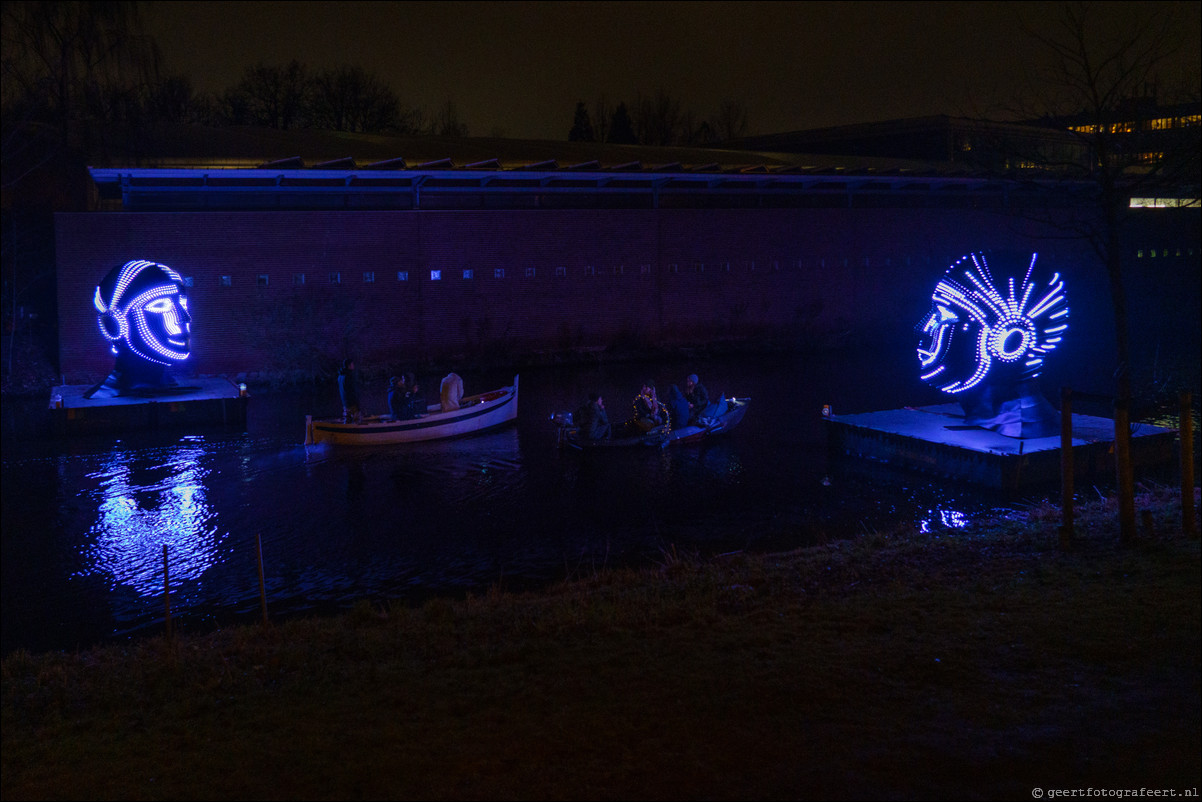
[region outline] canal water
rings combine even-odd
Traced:
[[[344,609],[362,600],[417,603],[432,596],[480,593],[495,585],[512,590],[532,589],[608,566],[653,564],[670,551],[710,554],[784,550],[910,523],[922,528],[959,527],[986,512],[1039,500],[1039,495],[1016,498],[862,462],[828,458],[820,416],[823,404],[848,413],[941,401],[918,383],[907,359],[892,372],[875,360],[792,354],[665,363],[629,363],[526,369],[521,374],[517,425],[492,433],[448,442],[350,449],[303,445],[305,414],[333,414],[339,407],[334,386],[254,394],[246,431],[211,429],[52,440],[31,433],[45,402],[5,403],[3,471],[3,649],[70,649],[164,630],[164,545],[167,549],[172,620],[175,631],[200,631],[235,622],[257,621],[260,614],[257,542],[260,538],[269,613],[274,618]],[[709,443],[659,450],[611,449],[584,454],[556,449],[552,412],[574,409],[594,389],[603,394],[612,419],[624,418],[643,379],[650,378],[663,390],[697,371],[712,393],[752,398],[748,414],[735,430]],[[512,372],[461,372],[468,395],[512,382]],[[365,412],[384,412],[384,381],[364,381]],[[439,376],[420,377],[436,391]]]

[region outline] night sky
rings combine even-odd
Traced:
[[[576,3],[374,2],[174,2],[148,4],[149,31],[163,48],[169,70],[190,75],[197,90],[215,93],[234,84],[250,64],[283,65],[295,57],[313,69],[356,63],[387,81],[405,105],[421,107],[430,115],[450,99],[472,135],[565,140],[578,99],[591,106],[603,93],[612,105],[665,90],[701,119],[714,113],[723,99],[739,99],[748,109],[748,135],[935,114],[1002,117],[997,112],[1041,52],[1020,26],[1020,18],[1037,27],[1060,3],[975,2],[709,3],[675,2]],[[1177,69],[1179,75],[1199,72],[1199,3],[1097,3],[1108,24],[1123,28],[1153,5],[1179,5],[1191,32]]]

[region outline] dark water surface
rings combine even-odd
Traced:
[[[607,565],[651,563],[670,548],[710,554],[741,550],[782,550],[911,522],[923,527],[958,526],[1007,504],[1031,502],[855,461],[829,461],[818,412],[825,402],[846,413],[936,401],[919,386],[905,362],[894,374],[868,362],[791,355],[710,359],[695,363],[620,364],[523,370],[518,425],[490,434],[448,442],[346,450],[303,446],[304,415],[334,413],[337,403],[335,388],[258,394],[251,400],[247,432],[220,429],[53,440],[28,435],[29,419],[42,413],[45,403],[5,403],[3,475],[3,650],[71,648],[163,630],[163,545],[169,550],[172,621],[178,631],[195,631],[259,617],[256,535],[261,535],[269,611],[272,616],[345,608],[364,598],[418,601],[435,594],[458,595],[491,587],[531,588]],[[612,419],[624,418],[641,380],[650,376],[662,390],[694,370],[714,394],[751,396],[751,408],[740,426],[723,438],[698,446],[580,453],[556,450],[551,412],[574,409],[592,388],[604,393]],[[468,394],[509,383],[513,374],[461,371]],[[365,382],[365,411],[384,411],[383,382]]]

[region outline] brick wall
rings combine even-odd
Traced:
[[[361,366],[467,355],[505,354],[641,343],[703,343],[725,338],[808,335],[822,337],[866,327],[891,327],[904,332],[925,312],[931,288],[950,260],[972,249],[1058,249],[1067,273],[1082,260],[1080,243],[1052,244],[1014,219],[965,209],[820,209],[696,209],[101,213],[61,214],[56,217],[61,370],[69,384],[98,380],[112,367],[91,306],[93,288],[111,267],[139,257],[165,263],[193,281],[188,293],[194,318],[192,374],[329,369],[346,353],[355,354]]]

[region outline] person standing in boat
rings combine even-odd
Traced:
[[[463,393],[463,382],[460,376],[452,372],[443,378],[440,387],[440,393],[442,408],[444,412],[455,410],[460,408],[460,404]]]
[[[349,423],[358,423],[361,419],[359,395],[353,358],[348,357],[344,361],[343,365],[338,375],[338,386],[343,409],[344,422]]]
[[[697,374],[691,374],[686,377],[684,395],[689,405],[689,421],[696,421],[710,403],[707,389],[699,380]]]
[[[657,398],[655,384],[649,380],[643,383],[639,394],[634,398],[634,423],[643,432],[647,432],[664,425],[669,422],[667,411]]]
[[[589,397],[589,403],[583,406],[580,411],[577,428],[583,438],[592,441],[608,439],[611,433],[611,426],[604,405],[603,397],[598,392],[590,392]]]

